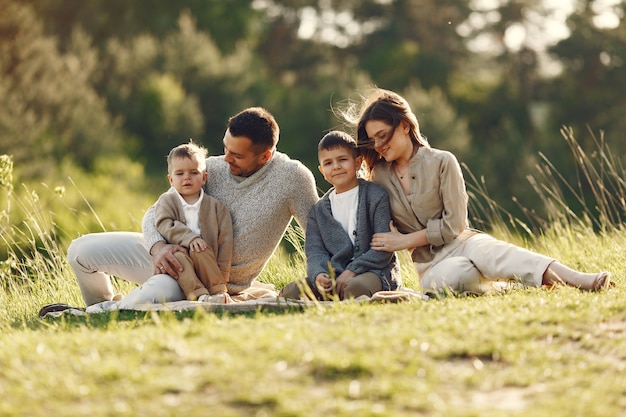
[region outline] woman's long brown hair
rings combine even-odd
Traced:
[[[382,158],[374,149],[365,129],[366,123],[371,120],[378,120],[390,125],[395,129],[402,123],[406,123],[409,127],[409,134],[413,142],[419,146],[429,147],[428,141],[421,135],[418,121],[409,104],[403,97],[391,91],[382,89],[376,89],[363,103],[359,118],[357,124],[357,143],[363,156],[368,176],[375,164],[379,162]]]

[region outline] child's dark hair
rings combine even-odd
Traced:
[[[330,131],[321,139],[318,145],[318,152],[322,150],[327,150],[334,149],[342,147],[350,150],[355,158],[360,157],[360,151],[354,138],[347,133],[342,131]]]
[[[208,153],[207,149],[194,143],[191,139],[188,143],[182,144],[173,148],[167,156],[168,170],[171,165],[171,161],[176,158],[185,158],[192,159],[197,158],[204,161],[207,157]]]

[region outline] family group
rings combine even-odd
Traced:
[[[208,157],[205,149],[191,141],[173,148],[167,158],[170,187],[146,213],[142,223],[142,233],[124,232],[89,233],[74,240],[68,248],[68,262],[75,272],[86,307],[111,302],[120,310],[141,304],[189,300],[202,302],[233,303],[274,295],[298,299],[348,299],[403,288],[397,252],[408,250],[424,293],[481,294],[497,291],[503,281],[531,287],[562,284],[590,291],[601,290],[611,284],[609,272],[587,273],[571,269],[557,260],[498,239],[468,225],[468,195],[460,166],[453,153],[431,147],[406,99],[391,91],[376,88],[354,113],[344,112],[341,116],[355,128],[356,137],[336,129],[325,134],[317,145],[320,172],[332,188],[319,198],[313,174],[303,164],[278,151],[279,127],[273,115],[261,107],[248,108],[230,118],[223,139],[224,155]],[[293,217],[305,232],[306,276],[289,283],[278,292],[274,287],[256,280],[283,237]],[[125,297],[115,293],[110,276],[133,281],[139,285]]]

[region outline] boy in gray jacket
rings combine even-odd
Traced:
[[[372,250],[370,244],[373,234],[390,230],[391,215],[388,195],[385,188],[359,178],[357,174],[361,170],[362,157],[354,139],[345,132],[331,131],[322,138],[318,145],[319,170],[327,181],[334,186],[311,208],[305,238],[305,250],[307,261],[307,278],[290,283],[281,292],[282,296],[290,298],[311,298],[322,300],[336,296],[340,299],[356,298],[363,295],[370,297],[376,292],[383,290],[394,290],[402,285],[397,256],[393,253]]]

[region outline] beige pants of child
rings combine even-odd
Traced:
[[[205,250],[200,252],[190,251],[189,255],[183,252],[176,252],[174,255],[183,267],[183,271],[179,273],[177,280],[179,285],[185,294],[188,300],[195,301],[202,295],[208,294],[212,295],[227,292],[226,282],[227,282],[219,268],[213,249],[208,246]]]

